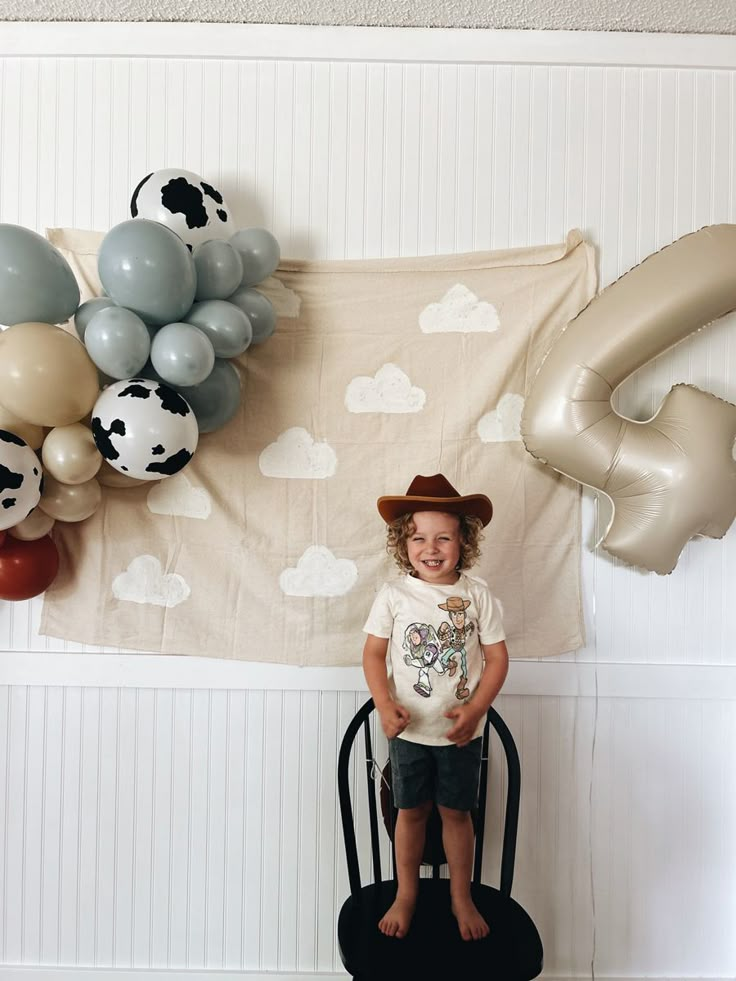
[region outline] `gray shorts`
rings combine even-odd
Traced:
[[[471,811],[477,806],[482,743],[482,738],[478,737],[462,748],[455,745],[434,746],[416,743],[400,738],[389,739],[389,751],[394,805],[400,809],[414,808],[427,801],[432,801],[441,806],[461,811]]]

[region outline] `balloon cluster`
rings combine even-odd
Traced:
[[[281,254],[275,237],[262,227],[235,230],[225,201],[216,189],[191,172],[165,169],[149,175],[136,187],[131,203],[132,218],[110,229],[99,248],[98,271],[105,295],[81,303],[75,276],[61,254],[41,236],[21,226],[0,224],[0,323],[7,327],[0,335],[0,599],[23,600],[42,592],[57,574],[58,555],[49,533],[56,520],[76,522],[93,515],[101,500],[101,485],[122,487],[177,474],[191,459],[201,434],[218,429],[233,417],[240,403],[240,380],[230,360],[272,335],[277,317],[269,299],[253,288],[275,270]],[[73,317],[78,338],[58,325]]]

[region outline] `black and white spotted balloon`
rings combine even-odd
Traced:
[[[26,442],[14,433],[0,429],[0,530],[11,528],[22,521],[38,504],[42,490],[42,468],[35,453]]]
[[[191,249],[195,246],[208,240],[229,238],[235,231],[230,210],[220,191],[196,174],[185,170],[170,168],[154,171],[140,182],[133,193],[129,209],[133,218],[144,218],[164,224],[174,231]]]
[[[196,417],[186,400],[171,388],[158,382],[143,378],[135,378],[117,382],[105,388],[95,404],[92,415],[92,433],[97,447],[105,460],[115,469],[131,477],[142,480],[158,480],[179,472],[191,459],[196,449],[199,433]]]

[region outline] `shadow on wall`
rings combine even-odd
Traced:
[[[600,704],[594,788],[594,861],[597,931],[597,969],[604,974],[700,976],[732,977],[736,966],[732,926],[735,908],[733,885],[736,857],[732,831],[736,809],[733,792],[734,721],[726,703],[643,699],[607,699]],[[731,947],[731,963],[723,963],[724,953]]]
[[[735,976],[736,958],[732,927],[736,910],[733,881],[736,864],[736,844],[731,833],[736,817],[732,762],[736,738],[736,723],[728,714],[728,703],[639,699],[600,699],[595,723],[596,699],[500,696],[497,706],[514,734],[521,757],[522,793],[514,895],[536,921],[545,947],[545,970],[551,978],[590,977],[592,959],[598,976]],[[489,785],[487,853],[484,862],[485,881],[494,881],[500,862],[500,837],[505,781],[495,767]],[[590,779],[594,732],[595,744],[592,787]],[[731,961],[723,964],[724,953],[731,949]]]

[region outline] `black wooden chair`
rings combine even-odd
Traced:
[[[463,941],[450,908],[449,879],[440,877],[440,862],[445,860],[441,845],[439,816],[435,812],[428,826],[424,863],[432,865],[432,877],[420,878],[417,906],[408,936],[401,939],[385,937],[378,929],[377,922],[392,903],[396,890],[395,871],[384,879],[381,866],[378,804],[376,798],[376,773],[380,772],[373,754],[370,720],[374,705],[370,698],[354,716],[342,741],[338,764],[338,788],[351,894],[342,906],[338,920],[338,945],[343,964],[353,978],[360,981],[411,981],[415,978],[441,978],[443,974],[498,981],[529,981],[541,973],[543,962],[542,943],[534,923],[524,909],[511,898],[517,834],[520,791],[520,763],[513,737],[498,713],[491,707],[484,728],[478,811],[474,818],[476,833],[472,888],[474,902],[491,927],[489,936],[479,941]],[[491,725],[498,735],[505,752],[508,777],[499,890],[481,883],[489,751]],[[364,734],[364,767],[368,788],[367,795],[373,882],[362,886],[350,789],[351,753],[361,727]],[[383,817],[390,836],[395,813],[389,791],[389,807],[383,806]],[[395,870],[395,859],[391,842],[391,868]]]

